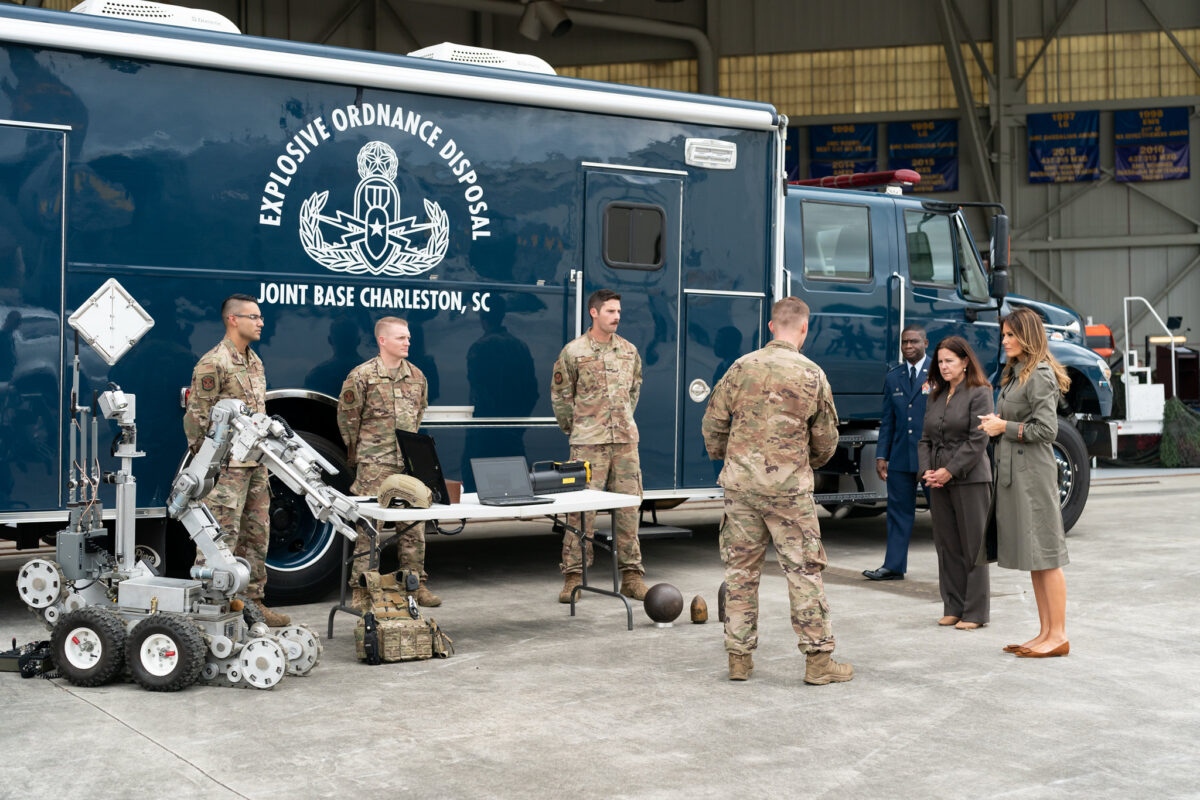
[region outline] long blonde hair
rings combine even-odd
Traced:
[[[1020,307],[1001,319],[1001,329],[1002,333],[1006,324],[1022,349],[1022,356],[1018,359],[1009,359],[1005,366],[1002,377],[1002,384],[1007,385],[1015,376],[1021,385],[1026,382],[1041,362],[1046,361],[1053,370],[1061,393],[1065,394],[1070,388],[1070,379],[1065,369],[1049,352],[1047,336],[1041,319],[1035,311],[1026,307]],[[1015,367],[1020,364],[1019,373]]]

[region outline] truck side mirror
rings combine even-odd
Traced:
[[[992,230],[991,249],[989,261],[991,270],[1007,270],[1010,265],[1010,221],[1007,215],[997,213],[992,220]]]
[[[996,214],[993,219],[990,259],[990,296],[1002,302],[1008,293],[1008,269],[1010,262],[1010,221],[1006,214]]]

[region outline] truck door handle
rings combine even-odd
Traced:
[[[688,391],[690,399],[697,403],[704,402],[712,390],[703,379],[695,379],[689,385]]]

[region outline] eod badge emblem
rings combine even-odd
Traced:
[[[297,222],[300,242],[308,256],[331,271],[355,274],[414,276],[432,269],[445,258],[449,244],[450,217],[437,200],[422,197],[423,215],[413,214],[414,198],[402,197],[396,182],[400,161],[393,146],[377,138],[362,146],[357,155],[358,181],[353,194],[351,210],[336,207],[324,214],[331,195],[328,189],[313,192],[301,205]],[[442,129],[419,114],[383,104],[337,108],[328,116],[335,132],[363,126],[383,126],[411,135],[435,151],[460,187],[471,218],[472,240],[490,235],[487,207],[475,170],[453,139],[441,140]],[[333,137],[323,118],[315,117],[289,141],[264,186],[259,219],[261,225],[281,226],[287,188],[303,163],[321,143]]]

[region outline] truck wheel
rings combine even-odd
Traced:
[[[119,673],[123,664],[123,654],[126,637],[125,626],[114,614],[96,607],[86,607],[64,614],[53,629],[51,642],[54,663],[65,678],[74,685],[88,687],[102,685]]]
[[[1090,491],[1090,461],[1082,437],[1069,421],[1059,417],[1058,432],[1052,448],[1057,467],[1057,474],[1064,529],[1070,531],[1083,511]]]
[[[266,564],[268,575],[265,601],[272,606],[317,600],[335,584],[340,573],[342,538],[329,523],[320,522],[314,518],[303,497],[295,494],[276,478],[271,477],[270,536]],[[351,479],[344,451],[319,435],[297,430],[297,434],[338,469],[338,474],[326,477],[328,484],[348,495]]]
[[[138,622],[129,634],[125,654],[132,678],[145,689],[152,691],[172,692],[185,688],[196,682],[204,665],[206,646],[200,631],[191,620],[176,614],[156,613]]]

